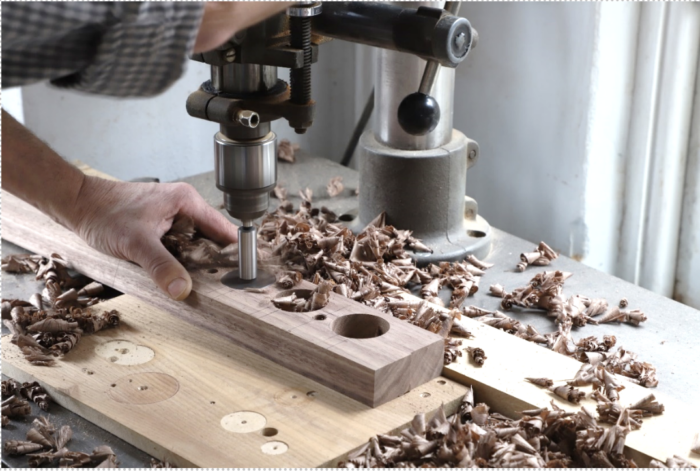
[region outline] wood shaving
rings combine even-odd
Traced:
[[[24,273],[35,273],[38,269],[43,257],[31,254],[15,254],[13,255],[9,255],[2,258],[2,270],[11,273],[23,274]]]
[[[194,269],[213,267],[232,267],[237,266],[237,244],[231,244],[225,247],[205,238],[196,230],[193,219],[188,216],[177,216],[170,229],[161,239],[164,246],[187,268]]]
[[[286,162],[293,163],[295,162],[295,153],[300,149],[300,145],[297,143],[292,143],[287,139],[281,139],[278,143],[278,148],[277,155],[278,159]]]
[[[342,177],[332,177],[326,187],[328,194],[331,198],[335,197],[339,195],[343,192],[344,188],[342,181]]]
[[[282,202],[283,202],[287,201],[287,197],[288,193],[286,189],[278,184],[277,184],[273,190],[273,194],[276,198]]]
[[[542,242],[531,252],[523,253],[520,257],[521,261],[517,264],[516,269],[519,272],[524,272],[528,265],[541,266],[546,266],[550,264],[552,260],[557,259],[558,254],[544,242]]]
[[[526,380],[538,386],[548,388],[553,386],[553,382],[551,379],[547,378],[526,378]]]
[[[10,455],[24,455],[41,450],[44,446],[28,441],[9,440],[4,443],[4,451]]]
[[[2,401],[2,410],[1,412],[2,416],[7,416],[8,418],[12,418],[23,417],[31,413],[31,407],[28,402],[14,395]]]
[[[579,404],[581,399],[585,397],[585,393],[571,386],[567,385],[562,385],[558,386],[553,386],[548,389],[558,396],[572,403]]]
[[[150,468],[175,468],[177,467],[167,461],[161,461],[151,457],[150,462]]]
[[[476,347],[467,347],[467,350],[469,353],[473,362],[478,365],[482,366],[487,358],[483,349]]]

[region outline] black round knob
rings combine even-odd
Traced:
[[[427,134],[435,129],[440,119],[440,108],[438,103],[432,96],[419,92],[415,92],[405,97],[398,108],[398,120],[401,127],[409,134],[419,136]]]

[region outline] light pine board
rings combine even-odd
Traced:
[[[493,410],[517,419],[521,411],[534,408],[549,407],[552,399],[557,406],[572,411],[577,411],[580,407],[562,400],[553,394],[524,380],[525,377],[547,377],[553,379],[556,385],[572,379],[581,366],[581,362],[463,316],[461,321],[473,335],[473,339],[464,340],[463,345],[484,348],[487,358],[483,367],[477,367],[469,360],[468,353],[443,369],[443,375],[464,384],[473,386],[476,398],[489,404]],[[700,455],[690,453],[693,437],[700,429],[700,406],[696,404],[688,405],[648,388],[641,387],[621,376],[616,376],[625,387],[620,393],[622,406],[631,405],[652,392],[665,407],[665,414],[644,419],[641,430],[629,432],[626,443],[626,451],[641,466],[647,466],[651,457],[663,461],[674,455],[680,455],[700,467]],[[595,411],[596,401],[585,399],[580,403]],[[589,392],[591,388],[581,387],[583,391]],[[700,400],[700,392],[696,395]]]
[[[419,411],[433,412],[443,403],[448,412],[454,412],[466,390],[465,386],[441,377],[377,408],[371,408],[243,348],[224,337],[125,295],[98,305],[97,309],[118,309],[123,316],[120,327],[83,337],[75,348],[54,367],[31,366],[6,336],[2,338],[3,373],[21,381],[40,381],[58,403],[162,460],[169,460],[181,467],[311,467],[332,465],[377,433],[402,429]],[[112,352],[118,363],[134,355],[134,345],[153,350],[154,356],[150,361],[137,365],[122,365],[109,361]],[[246,433],[227,431],[221,424],[222,417],[245,411],[232,426],[240,428],[252,427],[254,431]],[[277,429],[277,434],[268,437],[269,428]],[[124,354],[114,349],[130,349]],[[265,453],[283,451],[280,455]]]

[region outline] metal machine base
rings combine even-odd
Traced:
[[[380,143],[371,131],[364,134],[361,141],[362,151],[360,167],[359,217],[352,229],[359,232],[382,211],[386,211],[387,223],[399,229],[412,229],[414,236],[432,249],[433,253],[415,253],[412,257],[421,265],[443,261],[453,261],[462,259],[469,254],[482,258],[487,256],[491,249],[492,232],[489,223],[478,215],[478,206],[476,200],[465,196],[467,170],[478,158],[478,144],[458,131],[453,130],[451,140],[443,146],[425,150],[399,150]]]
[[[258,270],[256,279],[250,280],[244,280],[239,277],[239,270],[236,269],[227,273],[220,279],[221,283],[230,288],[241,290],[248,288],[253,288],[260,289],[271,285],[275,283],[276,279],[274,275],[264,271],[265,270]]]

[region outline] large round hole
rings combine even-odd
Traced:
[[[338,217],[338,220],[345,222],[349,222],[355,220],[355,219],[357,216],[357,215],[350,213],[346,213],[341,215]]]
[[[311,297],[313,291],[308,289],[296,289],[292,290],[288,290],[278,293],[272,300],[273,305],[279,309],[292,312],[306,312],[315,311],[324,308],[325,305],[316,307],[313,309],[309,309],[307,302]]]
[[[467,233],[470,237],[478,238],[482,238],[486,236],[486,233],[482,231],[476,230],[468,230]]]
[[[346,315],[336,319],[333,323],[332,328],[335,333],[344,337],[358,339],[374,338],[385,334],[390,328],[389,322],[385,319],[379,316],[367,314],[353,314]]]

